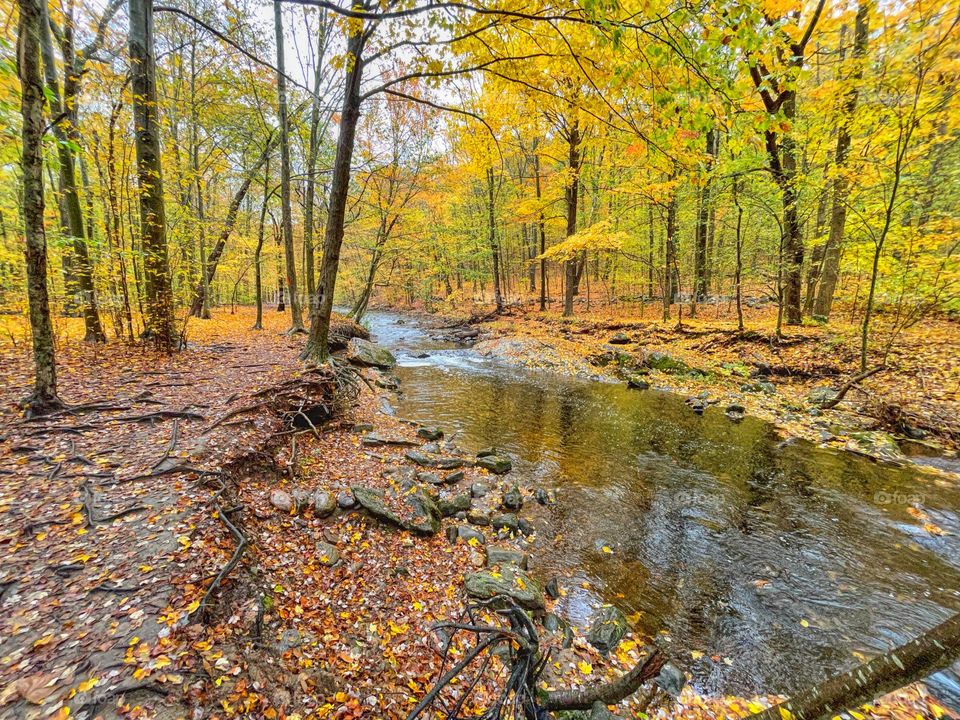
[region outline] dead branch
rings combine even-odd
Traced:
[[[830,409],[835,407],[843,400],[846,395],[852,388],[865,379],[886,369],[886,366],[881,365],[860,373],[852,378],[841,386],[834,397],[819,406],[823,409]]]
[[[213,594],[221,585],[224,580],[239,562],[248,545],[248,541],[246,537],[229,519],[226,512],[216,503],[215,508],[219,519],[226,525],[238,544],[229,561],[223,566],[207,589],[193,615],[203,618],[208,602]]]
[[[561,690],[548,692],[543,702],[543,707],[550,711],[573,710],[587,710],[598,701],[605,705],[616,704],[635,692],[646,682],[656,677],[667,660],[658,648],[646,648],[647,656],[639,661],[630,672],[611,682],[580,690]]]

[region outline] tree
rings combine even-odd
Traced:
[[[43,220],[44,206],[42,171],[42,139],[44,132],[43,114],[44,90],[40,68],[40,46],[44,13],[39,0],[19,0],[19,23],[17,53],[17,66],[21,89],[22,141],[22,197],[29,310],[35,372],[33,392],[24,401],[28,416],[40,415],[62,408],[62,403],[57,394],[57,380],[55,354],[47,285],[47,260],[46,239]]]
[[[133,98],[133,109],[136,140],[137,174],[140,199],[140,230],[146,298],[146,310],[145,335],[161,350],[169,352],[177,346],[174,323],[173,294],[170,280],[161,163],[159,128],[157,113],[156,69],[153,48],[153,13],[151,0],[129,0],[130,31],[129,44]]]

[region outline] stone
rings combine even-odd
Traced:
[[[465,493],[455,495],[451,498],[441,498],[437,501],[437,505],[443,517],[449,517],[454,516],[461,512],[468,512],[471,507],[471,499],[469,495]]]
[[[422,535],[433,535],[440,531],[440,520],[441,514],[438,507],[426,492],[420,490],[407,497],[406,504],[411,510],[410,516],[403,521],[402,526],[406,529]]]
[[[293,497],[288,493],[282,490],[276,489],[271,492],[270,498],[270,502],[274,507],[282,512],[290,513],[294,509],[295,505]]]
[[[602,701],[595,701],[591,707],[588,720],[618,720],[618,717],[609,711],[606,706]]]
[[[281,654],[287,651],[301,646],[303,642],[301,634],[295,629],[291,628],[283,631],[277,647]]]
[[[311,502],[311,498],[307,491],[302,489],[293,490],[292,497],[296,513],[302,513]]]
[[[618,608],[611,606],[605,606],[600,612],[589,628],[586,638],[588,642],[596,648],[601,654],[605,655],[616,648],[628,630],[628,625],[625,616]]]
[[[671,662],[664,665],[655,681],[658,686],[673,697],[679,696],[687,682],[685,674]]]
[[[775,385],[771,382],[765,381],[756,384],[759,390],[767,394],[776,394],[777,390]]]
[[[545,606],[545,599],[543,593],[538,584],[521,570],[509,565],[501,567],[500,572],[486,570],[470,574],[465,577],[465,588],[468,595],[472,597],[484,600],[488,600],[500,595],[508,597],[522,607],[531,610],[542,610]]]
[[[322,518],[331,515],[335,511],[338,506],[338,502],[329,491],[322,489],[318,489],[313,493],[312,502],[315,515]]]
[[[369,423],[355,423],[352,428],[353,432],[360,433],[369,432],[374,430],[373,424]]]
[[[644,364],[647,368],[671,374],[681,374],[686,373],[691,369],[685,362],[667,353],[661,352],[651,352],[644,357]]]
[[[535,500],[541,505],[545,506],[553,504],[556,502],[555,494],[551,491],[541,488],[537,488],[535,492]]]
[[[651,385],[644,377],[635,374],[627,375],[627,384],[628,388],[640,390],[646,390],[650,389]]]
[[[727,406],[725,412],[728,414],[745,414],[745,409],[743,405],[736,403],[732,403]]]
[[[465,542],[469,542],[472,538],[482,545],[486,545],[486,538],[484,533],[468,525],[456,526],[457,537]]]
[[[503,507],[509,510],[518,510],[522,508],[523,504],[523,498],[518,486],[514,486],[504,493],[502,501]]]
[[[445,483],[451,484],[459,482],[465,478],[465,474],[462,470],[458,470],[454,472],[447,475],[445,479]]]
[[[396,365],[396,359],[389,351],[370,341],[359,338],[352,338],[347,346],[346,355],[347,360],[352,364],[363,367],[376,367],[382,369],[390,369]]]
[[[444,477],[432,472],[419,472],[416,477],[419,482],[434,485],[438,485],[444,483],[445,479]]]
[[[472,508],[467,511],[467,520],[472,524],[482,526],[487,526],[491,524],[491,514],[489,510],[484,508]]]
[[[548,596],[552,599],[556,599],[560,597],[560,593],[558,581],[557,577],[553,577],[546,583],[545,587],[545,591]]]
[[[337,494],[336,501],[339,507],[346,510],[356,508],[357,502],[352,492],[344,491]]]
[[[807,395],[807,399],[812,405],[821,406],[835,400],[837,393],[836,389],[826,386],[812,388]]]
[[[417,436],[429,441],[438,441],[444,437],[443,431],[437,428],[424,426],[419,428],[417,431]]]
[[[396,446],[414,446],[419,444],[415,441],[399,437],[383,436],[372,432],[364,435],[361,440],[362,444],[366,446],[381,446],[385,445]]]
[[[557,632],[561,626],[561,622],[558,616],[553,613],[547,613],[544,619],[543,624],[544,628],[549,632]]]
[[[476,457],[479,458],[496,455],[498,451],[493,447],[489,447],[480,450],[476,453]]]
[[[532,522],[525,518],[520,518],[518,521],[518,529],[521,534],[525,536],[529,536],[535,533],[536,529]]]
[[[512,461],[508,458],[496,455],[477,456],[476,466],[486,469],[493,474],[502,475],[512,471]]]
[[[332,566],[339,562],[340,558],[339,552],[335,546],[329,543],[321,541],[317,543],[316,551],[316,555],[320,563],[325,566]]]
[[[405,455],[406,458],[415,464],[424,467],[443,469],[455,469],[463,467],[465,463],[462,459],[428,454],[416,451],[408,451]]]
[[[381,374],[374,378],[374,383],[377,387],[388,390],[395,391],[400,388],[400,382],[397,377],[385,374]]]
[[[401,518],[391,509],[386,504],[384,493],[379,490],[363,486],[354,486],[352,489],[357,502],[366,510],[379,519],[401,526],[402,522]]]
[[[618,332],[611,337],[608,341],[609,344],[614,345],[623,345],[632,343],[633,341],[629,336],[622,332]]]
[[[472,497],[477,498],[482,498],[486,496],[489,492],[489,488],[484,484],[480,482],[476,482],[471,485],[470,492]]]
[[[498,546],[487,548],[487,567],[491,568],[504,565],[511,565],[522,570],[527,570],[529,559],[527,554],[511,548]]]
[[[491,526],[496,530],[508,530],[516,534],[519,530],[519,525],[517,516],[512,513],[504,513],[493,516],[490,520]]]

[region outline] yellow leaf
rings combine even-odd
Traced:
[[[576,664],[581,673],[585,675],[590,675],[592,672],[592,665],[585,661],[580,661]]]
[[[99,678],[95,677],[91,677],[86,680],[82,682],[78,685],[78,692],[86,692],[98,684]]]
[[[698,660],[704,657],[704,652],[695,650],[691,652],[691,656],[694,660]]]
[[[800,622],[801,626],[807,629],[810,625],[809,621],[805,619],[801,619]]]
[[[603,546],[602,548],[602,552],[608,554],[613,554],[613,550],[608,546]]]

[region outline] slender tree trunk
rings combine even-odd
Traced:
[[[303,332],[304,328],[297,285],[291,200],[291,184],[290,173],[291,163],[289,141],[288,103],[284,60],[282,14],[282,3],[274,2],[274,14],[277,51],[277,62],[278,106],[281,158],[281,209],[283,241],[286,269],[286,274],[291,312],[291,332]]]
[[[579,176],[581,163],[580,146],[581,137],[578,124],[575,119],[567,130],[568,152],[568,167],[570,175],[566,189],[566,238],[574,235],[577,231],[577,220],[579,189],[580,185]],[[578,257],[572,257],[564,262],[565,275],[563,316],[570,316],[574,314],[574,298],[577,293],[580,275],[582,268],[582,259]]]
[[[846,176],[846,162],[851,148],[850,123],[858,101],[858,88],[863,72],[863,61],[866,55],[869,35],[869,20],[870,0],[860,0],[855,23],[855,34],[852,55],[854,65],[851,74],[838,131],[835,155],[835,177],[833,183],[833,201],[831,213],[829,234],[824,250],[823,267],[816,299],[813,305],[813,313],[824,318],[829,318],[839,277],[839,264],[846,219],[849,182]]]
[[[22,197],[29,310],[35,371],[33,392],[23,402],[29,416],[44,414],[62,407],[57,391],[56,363],[46,275],[46,241],[43,221],[44,211],[42,145],[44,130],[43,112],[44,86],[41,79],[40,58],[41,26],[44,14],[41,4],[44,0],[19,0],[19,23],[17,55],[17,67],[21,88],[23,193]]]
[[[500,251],[496,233],[494,201],[494,172],[492,168],[488,168],[486,172],[487,186],[487,209],[489,246],[491,250],[495,307],[498,314],[503,313],[504,307],[501,285]]]
[[[304,207],[304,264],[307,295],[312,306],[316,286],[314,247],[315,228],[314,207],[315,209],[316,181],[315,174],[319,151],[320,139],[319,127],[320,123],[320,109],[318,96],[320,92],[323,73],[324,49],[326,45],[326,16],[323,10],[318,35],[316,65],[314,79],[314,96],[311,102],[310,127],[306,172],[307,172]],[[308,313],[312,316],[312,307]]]
[[[742,301],[742,222],[743,210],[739,202],[739,180],[735,179],[732,186],[733,201],[737,211],[735,230],[735,241],[736,245],[735,250],[735,286],[736,304],[738,323],[738,331],[742,332],[744,329],[744,325]]]
[[[84,220],[77,184],[74,152],[75,139],[70,137],[65,123],[72,114],[65,106],[60,94],[60,87],[53,50],[46,5],[42,3],[41,36],[41,47],[46,83],[49,93],[52,115],[55,120],[52,128],[57,141],[56,145],[59,168],[59,191],[61,206],[61,227],[63,235],[69,238],[72,252],[71,272],[76,285],[74,289],[80,296],[77,303],[82,309],[85,328],[85,341],[101,343],[107,341],[99,315],[92,266],[85,237]],[[73,63],[72,40],[70,30],[65,55],[65,73],[69,78]]]
[[[133,97],[133,111],[136,140],[137,167],[140,207],[141,244],[146,301],[146,333],[158,349],[170,352],[177,346],[174,322],[173,297],[169,269],[161,164],[155,60],[153,49],[153,17],[151,0],[129,0],[130,31],[129,42]]]
[[[345,222],[347,201],[356,131],[360,116],[362,99],[360,93],[364,62],[362,55],[367,35],[362,23],[354,21],[347,43],[343,105],[341,114],[339,134],[328,203],[328,216],[323,249],[323,255],[316,300],[316,310],[311,321],[310,336],[303,352],[303,358],[325,361],[329,354],[328,337]]]
[[[654,295],[654,270],[655,240],[655,231],[653,205],[648,206],[648,256],[647,279],[647,296],[651,299]]]
[[[261,258],[265,232],[265,223],[269,198],[269,180],[270,176],[268,159],[265,171],[263,189],[263,200],[260,215],[258,230],[258,240],[254,256],[255,282],[256,319],[253,329],[259,330],[263,328],[262,322],[263,316],[262,271]]]
[[[701,302],[706,299],[708,292],[708,263],[709,257],[708,244],[710,209],[710,177],[715,151],[717,132],[711,128],[706,135],[706,151],[708,158],[706,166],[707,176],[700,193],[695,238],[694,301]]]
[[[667,210],[666,236],[664,258],[663,316],[663,321],[667,322],[670,317],[670,309],[676,295],[677,290],[674,275],[676,264],[676,246],[675,242],[676,224],[676,198],[672,195]]]
[[[540,258],[540,289],[539,308],[542,313],[546,310],[547,291],[546,268],[546,260],[542,257],[546,249],[545,218],[541,203],[542,199],[542,189],[541,184],[540,161],[539,153],[534,153],[535,191],[539,209],[538,212],[538,226]]]
[[[839,675],[796,695],[788,701],[751,716],[748,720],[781,720],[788,717],[798,720],[826,720],[870,702],[876,698],[924,678],[948,666],[960,656],[960,614],[957,614],[917,638],[843,674]]]

